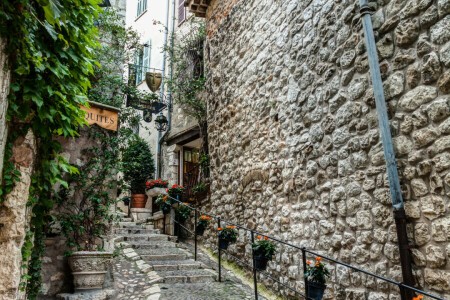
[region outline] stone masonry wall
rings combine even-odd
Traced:
[[[22,299],[23,296],[19,290],[19,285],[21,278],[22,272],[26,270],[21,267],[23,263],[21,251],[27,231],[27,227],[29,223],[30,210],[27,206],[32,173],[34,169],[34,164],[36,152],[36,142],[33,134],[30,129],[26,136],[21,136],[16,139],[13,145],[13,155],[11,159],[15,164],[16,168],[21,172],[20,181],[16,183],[11,193],[8,194],[0,205],[0,299]]]
[[[212,196],[205,210],[254,229],[396,280],[402,280],[396,233],[363,33],[358,2],[353,0],[265,0],[259,1],[241,0],[231,10],[215,0],[207,12],[207,27],[213,29],[207,42],[209,138],[211,160]],[[392,132],[408,218],[409,237],[414,244],[414,272],[419,287],[446,298],[450,298],[450,171],[450,0],[378,0],[369,2],[374,11],[373,21]],[[399,299],[398,289],[331,263],[332,277],[328,284],[327,299]],[[269,274],[298,288],[303,289],[302,272],[299,268],[301,253],[281,246],[273,262],[269,263]],[[238,243],[231,247],[231,252],[248,260],[251,254],[248,238],[241,230]],[[263,281],[276,290],[282,288],[261,276]],[[216,241],[215,232],[207,232],[212,242]]]
[[[6,114],[8,105],[7,98],[9,93],[10,75],[11,77],[10,71],[7,65],[7,56],[4,52],[5,46],[6,48],[6,43],[4,39],[0,38],[0,100],[0,159],[0,184],[2,181],[2,175],[3,161],[4,151],[7,139],[7,129]]]

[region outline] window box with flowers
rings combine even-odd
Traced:
[[[317,256],[316,263],[311,267],[312,263],[309,261],[307,261],[307,267],[306,272],[304,275],[307,280],[307,297],[311,299],[317,300],[321,300],[323,298],[324,292],[326,288],[326,277],[331,277],[328,268],[321,262],[322,258]]]
[[[168,197],[173,199],[170,199],[171,203],[173,204],[177,203],[174,199],[178,199],[181,201],[183,198],[185,194],[185,188],[182,186],[175,184],[170,188],[166,189],[166,193],[171,197]],[[179,197],[179,198],[176,197],[180,196]]]
[[[158,196],[156,201],[155,202],[160,208],[160,209],[164,215],[169,214],[172,207],[172,205],[169,200],[167,195],[163,194],[162,194]]]
[[[219,227],[218,230],[219,244],[219,248],[222,250],[226,250],[231,242],[232,243],[233,243],[237,241],[237,231],[235,230],[235,226],[228,226],[225,228]]]
[[[267,262],[271,260],[276,250],[277,246],[272,242],[270,242],[268,237],[262,237],[258,235],[257,237],[258,241],[257,243],[253,243],[252,246],[253,251],[254,255],[255,264],[255,268],[259,270],[265,270],[267,267]]]
[[[168,186],[168,182],[166,180],[158,179],[159,180],[154,180],[146,183],[147,189],[162,188],[167,188]]]
[[[210,217],[208,216],[203,216],[205,215],[201,216],[197,224],[196,229],[196,234],[201,236],[203,235],[206,228],[209,225],[210,221]]]

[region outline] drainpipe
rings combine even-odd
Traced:
[[[168,126],[166,131],[161,138],[161,133],[159,133],[158,146],[158,154],[159,158],[158,163],[159,163],[158,168],[157,178],[160,178],[162,173],[162,165],[161,146],[164,139],[169,133],[171,129],[171,121],[172,99],[172,89],[169,85],[168,98]],[[170,82],[172,82],[173,76],[173,56],[174,38],[175,16],[175,0],[173,0],[172,7],[173,5],[172,16],[172,26],[171,30],[170,51],[170,57],[171,59],[169,67],[169,74]],[[166,33],[168,29],[166,26]],[[166,42],[165,44],[167,44],[167,40]]]
[[[376,47],[371,18],[371,10],[368,4],[368,0],[360,0],[360,11],[364,28],[364,32],[372,82],[382,140],[389,182],[391,198],[394,210],[394,216],[396,225],[403,279],[403,283],[410,286],[414,286],[414,280],[412,272],[411,262],[412,262],[409,243],[408,243],[406,227],[406,217],[397,168],[390,127],[388,119],[380,70]],[[403,300],[411,300],[414,296],[413,292],[405,288],[401,288],[401,296]]]
[[[167,0],[166,13],[165,31],[164,36],[163,62],[162,69],[162,79],[160,93],[160,97],[162,103],[164,95],[165,73],[166,58],[167,50],[168,27],[169,25],[169,18],[170,0]],[[159,167],[160,169],[161,149],[161,132],[158,131],[157,152],[156,162],[155,179],[157,179],[160,172]]]

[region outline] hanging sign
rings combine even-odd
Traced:
[[[79,107],[86,112],[85,118],[89,125],[96,124],[103,128],[110,130],[117,131],[118,129],[118,111],[115,111],[93,106],[91,102],[91,107],[87,108],[83,106]]]

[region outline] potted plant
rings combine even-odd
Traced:
[[[210,221],[210,217],[208,216],[203,216],[205,215],[201,216],[197,224],[196,229],[196,234],[201,236],[203,235],[206,228],[209,225]]]
[[[188,205],[188,203],[184,203],[184,204],[178,206],[177,210],[176,211],[176,216],[177,216],[180,223],[183,223],[190,217],[191,209]]]
[[[171,198],[170,200],[173,205],[178,202],[173,199],[179,199],[180,201],[182,200],[184,195],[185,195],[185,189],[183,186],[176,184],[166,190],[166,191]],[[179,196],[178,198],[176,197]]]
[[[168,184],[168,182],[164,180],[160,179],[156,180],[154,180],[146,183],[146,185],[147,189],[160,188],[167,188]]]
[[[155,168],[152,154],[148,145],[144,140],[138,137],[136,137],[129,142],[128,147],[124,149],[122,156],[122,166],[125,182],[127,182],[131,192],[131,208],[144,208],[148,197],[145,193],[145,186],[146,180],[154,174]]]
[[[162,194],[158,196],[156,201],[155,202],[160,208],[160,209],[163,213],[165,215],[169,213],[172,207],[172,205],[168,199],[167,195]]]
[[[205,198],[206,198],[208,189],[207,190],[207,186],[203,182],[199,184],[194,186],[192,189],[193,192],[195,196],[199,201]]]
[[[321,262],[322,258],[317,256],[316,263],[312,266],[310,261],[307,261],[307,269],[304,275],[307,280],[307,297],[316,300],[322,300],[324,292],[326,288],[326,277],[331,277],[328,268]]]
[[[254,255],[255,264],[255,268],[259,270],[265,270],[267,266],[267,262],[271,260],[275,252],[277,247],[274,243],[270,242],[268,237],[266,237],[262,238],[262,237],[258,235],[257,238],[259,240],[257,243],[253,243],[252,246],[253,251]]]
[[[117,170],[118,152],[107,134],[98,133],[97,138],[101,142],[95,146],[83,150],[83,164],[77,167],[79,171],[68,178],[66,188],[61,187],[59,191],[54,197],[55,203],[56,219],[59,224],[60,231],[66,239],[66,243],[69,250],[65,252],[73,273],[75,291],[80,291],[101,289],[107,272],[107,267],[111,263],[113,252],[104,251],[104,238],[111,233],[113,224],[121,218],[115,214],[112,208],[118,200],[114,198],[114,189],[120,183],[116,180]]]
[[[236,242],[237,238],[237,231],[235,230],[235,226],[228,226],[225,228],[218,227],[219,244],[219,248],[222,250],[226,250],[228,247],[230,243],[232,243]]]

